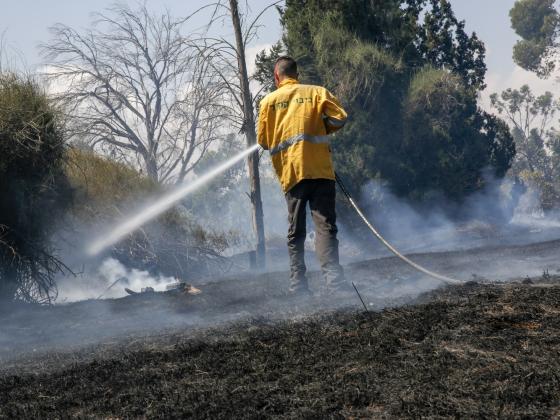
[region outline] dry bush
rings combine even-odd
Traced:
[[[190,278],[211,275],[222,272],[230,266],[220,254],[228,245],[228,240],[223,234],[210,231],[201,227],[181,206],[169,210],[137,231],[129,235],[110,250],[111,255],[128,266],[183,278]],[[72,149],[69,153],[70,158],[66,169],[75,197],[72,210],[75,225],[98,231],[100,226],[106,228],[141,207],[143,203],[150,203],[165,192],[165,188],[126,165],[107,159],[87,150]]]

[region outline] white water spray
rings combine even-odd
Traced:
[[[161,197],[158,201],[132,216],[126,221],[116,226],[113,230],[94,241],[87,250],[88,254],[93,256],[98,254],[105,249],[116,243],[123,238],[150,220],[156,217],[170,208],[184,197],[199,188],[255,151],[259,146],[255,144],[251,147],[245,150],[191,182],[187,183],[168,193]]]

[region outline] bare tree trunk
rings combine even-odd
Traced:
[[[257,140],[255,125],[254,111],[250,89],[246,62],[244,41],[242,33],[237,0],[229,0],[232,20],[236,41],[239,75],[241,87],[243,104],[244,122],[243,126],[246,136],[246,140],[249,147],[255,144]],[[252,203],[253,223],[253,227],[256,234],[257,244],[257,266],[261,268],[265,267],[266,263],[263,213],[260,184],[259,167],[259,159],[258,152],[256,151],[248,156],[248,164],[251,189],[250,197]]]
[[[149,178],[151,178],[154,182],[158,183],[159,181],[159,170],[156,158],[152,156],[148,156],[145,160],[147,174]]]
[[[0,268],[0,302],[5,301],[12,301],[14,298],[18,288],[17,275],[17,270],[15,266],[15,261],[11,260],[11,265],[9,261],[4,268]]]

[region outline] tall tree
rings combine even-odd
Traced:
[[[240,90],[242,102],[242,109],[244,117],[243,130],[246,136],[247,144],[249,147],[257,143],[255,116],[252,96],[249,84],[249,79],[246,60],[246,46],[247,40],[242,31],[242,30],[237,0],[229,0],[231,17],[235,35],[237,59],[239,74]],[[248,156],[248,163],[250,183],[250,197],[252,205],[254,228],[256,233],[257,243],[257,264],[261,267],[265,267],[265,246],[263,212],[260,184],[259,165],[259,156],[257,151]]]
[[[387,52],[391,53],[406,66],[414,69],[430,64],[437,68],[445,68],[460,75],[467,85],[477,88],[484,88],[484,77],[486,70],[484,45],[475,33],[469,35],[465,32],[464,24],[455,17],[449,0],[385,0],[373,2],[365,0],[352,1],[348,0],[287,0],[282,19],[285,30],[284,41],[290,53],[299,58],[305,71],[306,78],[313,80],[317,77],[322,80],[325,69],[317,69],[314,65],[320,46],[314,36],[318,29],[330,21],[332,27],[344,29],[355,35],[360,40],[372,43]]]
[[[72,124],[74,135],[112,156],[138,165],[154,180],[160,182],[181,181],[193,168],[219,134],[218,130],[219,120],[224,111],[222,104],[223,86],[212,66],[201,57],[198,50],[183,33],[187,19],[177,19],[167,14],[153,16],[144,5],[136,10],[117,5],[96,16],[95,25],[91,30],[79,31],[63,24],[52,27],[53,39],[42,48],[49,62],[48,74],[57,89],[56,98],[66,109]]]
[[[493,165],[496,175],[503,175],[509,166],[515,151],[506,126],[477,107],[477,93],[485,87],[485,46],[475,34],[466,34],[464,24],[455,17],[449,0],[385,0],[372,2],[365,0],[287,0],[281,18],[284,29],[283,43],[287,52],[299,61],[303,81],[325,85],[341,98],[350,115],[348,126],[337,135],[332,143],[337,170],[359,186],[375,178],[386,179],[398,195],[421,199],[431,191],[438,191],[455,200],[459,200],[471,192],[484,186],[485,167]],[[260,54],[259,63],[270,61],[270,54]]]
[[[226,17],[231,21],[235,37],[235,42],[231,42],[222,36],[215,36],[207,35],[204,39],[204,46],[200,48],[200,52],[206,55],[213,63],[227,87],[231,104],[231,121],[245,136],[247,145],[252,147],[256,142],[256,130],[255,101],[259,96],[259,92],[253,93],[251,86],[252,77],[248,74],[246,58],[246,50],[249,43],[256,35],[260,17],[270,8],[279,2],[273,3],[262,9],[253,20],[249,20],[247,14],[240,12],[238,0],[230,0],[226,2],[222,0],[213,4],[215,10],[211,24],[216,21],[223,22]],[[257,244],[257,264],[263,268],[265,264],[265,241],[259,167],[259,156],[256,152],[248,156],[248,164],[250,183],[250,198],[252,206],[253,225]]]
[[[549,164],[546,149],[546,140],[551,131],[555,114],[560,109],[560,105],[554,98],[550,91],[538,96],[534,95],[528,85],[524,85],[519,89],[507,89],[499,94],[495,93],[491,94],[491,104],[499,113],[505,117],[508,123],[512,126],[512,130],[517,147],[517,153],[515,166],[517,176],[521,170],[540,171],[544,173],[548,171]]]
[[[541,205],[544,210],[549,210],[557,207],[560,202],[560,185],[558,181],[560,173],[560,160],[559,135],[553,125],[555,117],[560,109],[560,102],[556,100],[551,92],[546,92],[541,95],[534,95],[529,86],[525,85],[518,89],[507,89],[499,94],[495,93],[491,95],[491,104],[506,120],[512,128],[511,129],[516,146],[517,154],[512,167],[512,175],[535,187],[540,195]]]
[[[522,39],[517,42],[513,49],[513,57],[515,62],[524,69],[534,72],[541,77],[548,77],[555,68],[558,55],[558,35],[560,28],[560,15],[556,9],[554,0],[517,0],[509,13],[512,27]]]
[[[399,173],[392,177],[394,190],[401,194],[410,192],[410,185],[414,185],[413,194],[419,198],[432,192],[442,193],[458,202],[466,195],[478,190],[484,180],[483,175],[486,168],[493,167],[494,176],[503,177],[510,165],[510,160],[498,160],[505,151],[506,158],[514,153],[513,141],[506,126],[495,129],[504,137],[500,138],[487,132],[489,123],[484,114],[477,111],[477,99],[464,84],[459,75],[427,67],[417,73],[411,82],[403,108],[403,133],[398,161],[394,165],[394,171]],[[500,145],[506,146],[506,150],[499,150]]]

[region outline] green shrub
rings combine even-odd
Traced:
[[[56,293],[54,275],[63,266],[53,257],[48,242],[54,227],[54,222],[64,211],[70,192],[63,170],[65,155],[65,146],[61,119],[51,105],[42,89],[32,80],[12,74],[0,74],[0,300],[17,298],[27,301],[50,302]]]
[[[398,193],[418,198],[426,197],[431,191],[436,191],[455,201],[459,201],[470,194],[480,189],[485,185],[484,172],[486,168],[492,167],[495,175],[501,177],[509,167],[514,154],[513,141],[505,126],[498,126],[496,121],[489,125],[492,130],[487,129],[487,116],[478,110],[476,97],[470,88],[466,86],[460,76],[447,71],[427,66],[421,70],[412,78],[403,106],[403,135],[400,150],[401,159],[397,166],[397,170],[402,176],[394,180],[393,187]]]

